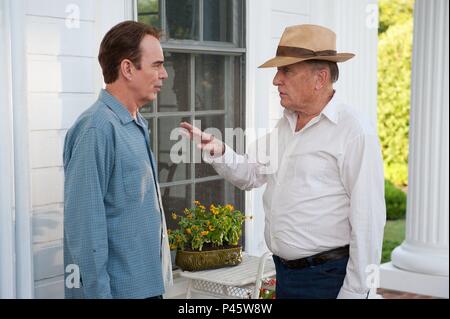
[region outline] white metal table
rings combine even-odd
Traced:
[[[242,258],[242,262],[236,266],[228,267],[217,269],[192,272],[186,271],[181,272],[179,275],[188,279],[188,286],[186,298],[191,298],[193,292],[199,293],[225,299],[258,299],[262,281],[265,278],[271,277],[275,275],[275,266],[271,257],[271,253],[265,253],[262,257],[251,256],[244,254]]]

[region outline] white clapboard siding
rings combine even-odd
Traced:
[[[28,54],[36,54],[73,56],[94,57],[98,55],[98,51],[94,45],[96,37],[95,30],[95,22],[80,21],[79,28],[67,28],[63,19],[47,17],[29,16],[27,19],[26,29],[27,39],[27,50]]]
[[[64,177],[62,165],[62,159],[64,136],[77,117],[96,100],[103,83],[100,69],[97,58],[100,41],[106,31],[119,22],[131,16],[131,0],[26,0],[26,16],[24,22],[26,26],[29,124],[32,192],[35,293],[35,298],[64,298],[63,265],[63,187]],[[79,24],[73,19],[79,17]]]
[[[29,108],[29,122],[30,130],[65,130],[69,129],[79,115],[86,109],[96,101],[98,93],[81,94],[67,93],[31,93],[28,100]]]
[[[268,58],[274,57],[282,34],[287,26],[309,23],[310,18],[309,5],[309,1],[283,1],[271,0],[271,35],[270,40],[272,51],[267,53]],[[269,110],[269,127],[273,128],[276,124],[283,113],[283,109],[280,105],[280,100],[277,88],[270,81]],[[271,73],[272,79],[275,74],[275,68],[267,71]]]
[[[29,55],[28,62],[28,88],[30,93],[59,93],[63,92],[68,93],[94,93],[94,74],[96,59],[88,57],[57,56],[35,55]]]
[[[63,162],[62,157],[64,140],[67,130],[43,130],[41,131],[32,131],[30,135],[30,146],[31,166],[34,170],[34,168],[43,168],[63,166]]]
[[[33,208],[36,206],[42,206],[54,203],[63,203],[63,188],[64,184],[63,180],[64,176],[63,167],[49,167],[51,168],[33,169],[32,172],[32,202]]]
[[[33,251],[34,273],[35,281],[37,281],[63,275],[64,271],[63,260],[63,239],[55,241],[38,244],[33,244]]]
[[[41,244],[45,243],[59,240],[63,238],[63,212],[60,208],[60,210],[50,211],[45,213],[37,214],[35,213],[33,216],[33,242],[36,244]]]
[[[26,0],[26,15],[33,15],[51,17],[56,17],[60,18],[65,19],[76,13],[76,8],[80,9],[78,10],[79,14],[80,20],[93,21],[95,20],[95,7],[97,0],[93,1],[94,0]]]
[[[60,299],[64,298],[64,275],[42,280],[35,282],[35,298],[40,299]]]
[[[296,13],[288,12],[273,10],[272,13],[272,22],[271,35],[272,39],[276,39],[275,45],[273,48],[275,53],[280,38],[285,28],[292,25],[305,24],[309,23],[309,16],[307,12],[301,13]]]
[[[278,0],[271,0],[272,12],[285,12],[291,14],[297,14],[304,15],[309,13],[309,2],[307,1]]]

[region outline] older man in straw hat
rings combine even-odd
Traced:
[[[202,138],[198,146],[214,155],[211,162],[218,173],[238,187],[247,190],[266,184],[263,202],[266,216],[265,237],[267,245],[273,254],[277,275],[276,298],[367,298],[380,260],[385,217],[384,178],[381,152],[375,126],[361,115],[337,100],[333,86],[339,76],[337,62],[343,62],[353,58],[353,53],[336,53],[336,35],[332,30],[316,25],[299,25],[286,28],[279,44],[276,56],[260,67],[278,67],[273,83],[278,88],[281,105],[285,108],[284,115],[277,124],[279,161],[278,171],[267,173],[263,164],[252,160],[252,155],[239,156],[219,140],[186,123],[180,124],[194,136]]]

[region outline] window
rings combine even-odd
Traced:
[[[178,127],[181,121],[201,121],[202,129],[215,127],[220,130],[224,136],[225,128],[244,128],[243,85],[245,53],[243,28],[244,0],[137,0],[138,20],[162,29],[163,33],[161,41],[165,54],[165,64],[169,77],[165,82],[157,101],[144,107],[141,112],[149,122],[152,147],[157,159],[163,203],[169,228],[176,227],[170,216],[173,211],[181,213],[185,207],[192,207],[194,200],[198,200],[208,207],[211,203],[218,204],[230,203],[244,212],[244,193],[221,178],[212,167],[198,159],[195,164],[192,153],[190,163],[174,164],[170,159],[171,147],[178,141],[170,140],[170,134],[173,129]]]

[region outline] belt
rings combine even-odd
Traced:
[[[294,269],[300,269],[312,266],[316,266],[322,264],[326,262],[340,259],[349,256],[349,245],[334,249],[311,256],[299,259],[293,260],[286,260],[282,258],[277,256],[280,260],[282,264],[284,264],[287,268]]]

